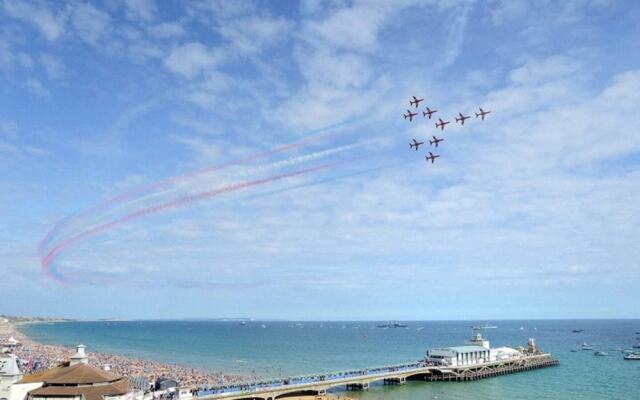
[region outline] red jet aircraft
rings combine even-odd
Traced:
[[[418,99],[416,96],[412,96],[413,100],[410,100],[410,105],[415,105],[416,108],[418,108],[419,103],[425,99]]]
[[[463,125],[464,125],[465,120],[470,118],[470,116],[465,116],[461,113],[459,113],[459,117],[456,117],[456,122],[460,122],[462,126]]]
[[[451,123],[448,121],[444,121],[440,118],[439,117],[439,122],[436,123],[436,128],[441,128],[441,130],[444,130],[445,125]]]
[[[423,117],[427,117],[427,115],[430,120],[432,116],[432,115],[438,111],[436,110],[432,110],[428,107],[427,106],[426,111],[423,112]]]
[[[417,113],[411,113],[410,109],[409,111],[408,109],[407,112],[409,114],[403,114],[405,121],[408,117],[411,122],[413,120],[411,119],[417,115]]]
[[[475,113],[476,117],[476,118],[481,117],[482,120],[484,120],[486,115],[492,112],[490,111],[484,111],[480,106],[479,111],[480,109],[480,113]]]
[[[435,145],[436,149],[437,148],[439,143],[445,140],[443,139],[445,138],[440,138],[440,139],[434,136],[432,136],[433,138],[433,140],[429,140],[430,144],[431,145]]]
[[[432,164],[434,163],[435,159],[441,157],[438,155],[434,155],[433,153],[429,152],[429,156],[425,156],[427,163],[430,160]]]
[[[414,142],[412,143],[410,143],[410,148],[415,148],[416,152],[417,151],[420,145],[424,144],[424,142],[418,142],[415,138],[411,140]]]

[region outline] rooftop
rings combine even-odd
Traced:
[[[83,385],[99,383],[108,383],[117,381],[121,378],[109,372],[81,363],[70,366],[66,364],[39,372],[34,374],[26,375],[19,383],[45,382],[46,385]]]
[[[454,351],[458,353],[466,353],[482,351],[488,351],[488,349],[484,347],[477,345],[464,345],[462,346],[455,346],[451,347],[441,348],[431,349],[434,350],[450,350]]]
[[[85,400],[103,400],[103,396],[112,396],[125,394],[133,390],[133,385],[127,379],[121,379],[115,382],[106,385],[94,386],[46,386],[30,391],[31,396],[46,397],[60,397],[83,396]]]

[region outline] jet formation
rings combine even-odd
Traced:
[[[472,117],[469,115],[465,115],[460,111],[455,118],[455,122],[461,124],[459,125],[464,126],[466,120]],[[432,135],[428,145],[438,148],[438,145],[446,139]],[[486,110],[479,106],[479,112],[475,112],[476,119],[480,118],[483,122],[486,116],[492,111]],[[432,109],[427,106],[425,111],[422,112],[424,118],[431,120],[433,114],[437,113],[438,109]],[[414,106],[417,110],[419,107],[419,103],[425,100],[424,99],[413,96],[409,101],[409,107]],[[439,127],[442,133],[446,126],[450,121],[443,120],[442,118],[438,118],[437,122],[434,123],[437,130]],[[410,143],[410,149],[417,151],[421,145],[426,143],[413,138]],[[403,114],[404,120],[409,119],[410,123],[420,113],[416,112],[414,113],[407,109],[407,114]],[[434,164],[436,159],[441,156],[428,151],[428,155],[425,156],[426,161]]]

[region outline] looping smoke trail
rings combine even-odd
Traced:
[[[208,191],[198,193],[186,196],[172,201],[149,207],[133,212],[113,221],[98,226],[87,230],[60,243],[53,247],[44,258],[42,258],[41,265],[46,274],[56,280],[64,280],[64,277],[59,273],[52,273],[49,267],[53,261],[62,251],[88,237],[96,235],[105,232],[125,223],[145,216],[176,208],[180,206],[220,195],[226,193],[237,191],[243,189],[306,174],[348,163],[366,157],[361,156],[355,158],[327,163],[304,169],[272,176],[251,181],[243,182]]]
[[[96,205],[80,212],[69,216],[58,222],[45,236],[38,245],[38,254],[42,260],[45,255],[45,249],[57,232],[74,221],[85,217],[90,214],[148,192],[191,177],[237,165],[301,147],[325,138],[326,135],[313,137],[323,132],[353,123],[359,120],[356,118],[323,127],[315,130],[309,131],[301,135],[306,138],[298,141],[277,147],[263,152],[255,153],[239,159],[229,161],[221,164],[196,171],[171,177],[151,184],[144,185],[103,201]]]

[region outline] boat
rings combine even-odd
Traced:
[[[579,333],[584,332],[584,329],[573,329],[572,332],[575,333]]]
[[[607,352],[601,351],[597,351],[593,354],[596,356],[608,356],[609,354]]]
[[[569,350],[572,352],[576,352],[579,350],[573,349]]]
[[[392,322],[394,323],[389,323],[377,325],[378,328],[405,328],[409,326],[406,324],[401,323],[397,322]]]
[[[593,346],[589,345],[587,342],[583,342],[582,347],[581,345],[582,350],[593,350]]]
[[[494,325],[488,324],[483,324],[485,325],[481,325],[471,326],[471,329],[475,331],[483,329],[497,329],[498,327]]]
[[[415,330],[420,331],[424,329],[424,327],[419,327]]]
[[[634,353],[629,353],[624,356],[623,359],[626,360],[640,360],[640,353],[632,352]]]
[[[640,348],[640,343],[636,343],[638,344],[635,344],[631,347],[634,348]]]
[[[240,324],[241,326],[245,326],[246,324],[246,322],[245,321],[241,321]]]

